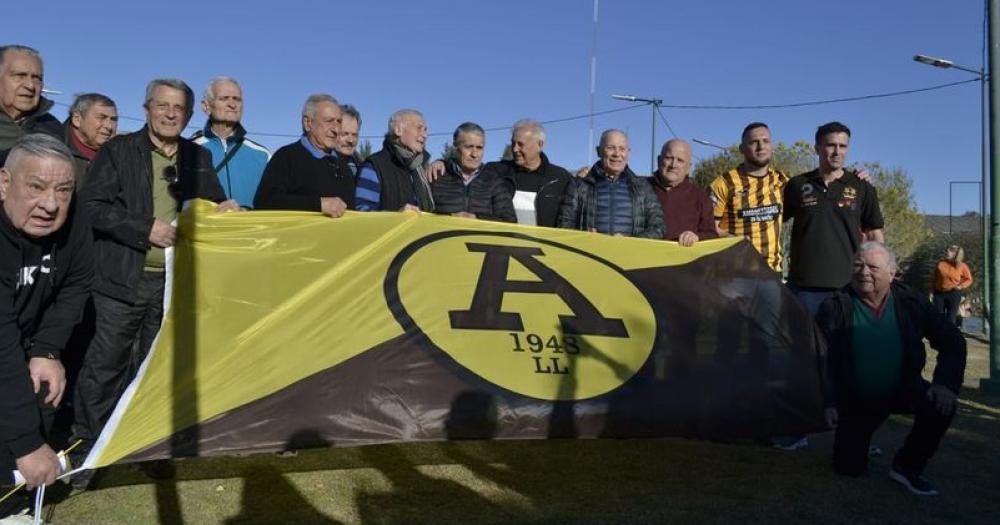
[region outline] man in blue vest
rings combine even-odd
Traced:
[[[204,129],[196,133],[192,138],[194,142],[211,151],[213,164],[218,175],[220,184],[229,199],[234,199],[246,208],[251,206],[265,167],[271,156],[268,149],[248,138],[245,128],[240,124],[243,112],[243,96],[241,88],[236,80],[226,77],[215,77],[206,87],[201,104],[202,109],[208,117]]]

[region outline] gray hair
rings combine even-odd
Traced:
[[[546,138],[546,132],[544,127],[539,121],[526,118],[517,121],[513,124],[511,132],[512,136],[517,133],[521,129],[529,129],[537,142],[544,142]]]
[[[84,93],[76,96],[69,109],[69,114],[77,113],[84,115],[93,105],[103,105],[112,107],[116,107],[115,102],[107,96],[99,93]]]
[[[312,119],[315,118],[318,105],[323,102],[329,102],[335,105],[339,108],[339,104],[336,98],[327,94],[319,93],[317,94],[313,94],[308,97],[303,107],[302,116]]]
[[[605,130],[601,133],[598,147],[603,147],[605,144],[608,137],[613,134],[621,134],[628,141],[628,135],[623,131],[619,129],[615,128],[612,128]]]
[[[42,57],[36,49],[22,45],[12,44],[10,45],[0,46],[0,69],[2,69],[6,56],[7,52],[12,51],[24,53],[37,59],[41,63],[43,63]]]
[[[194,92],[184,81],[172,78],[159,78],[153,80],[148,83],[146,89],[144,107],[148,109],[156,88],[161,87],[166,87],[182,91],[185,95],[185,113],[189,119],[193,113],[194,101]]]
[[[485,138],[485,130],[479,125],[473,122],[464,122],[456,128],[453,134],[453,145],[458,146],[459,144],[459,137],[464,133],[479,134]]]
[[[358,123],[359,128],[360,130],[362,120],[359,112],[357,108],[350,104],[345,104],[340,106],[341,111],[343,116],[347,116],[355,119]]]
[[[408,116],[416,116],[423,120],[425,120],[421,112],[414,109],[400,109],[393,113],[390,117],[388,124],[387,136],[391,137],[395,137],[394,128],[397,124],[401,124]]]
[[[73,156],[67,146],[61,141],[47,134],[34,133],[20,137],[13,145],[8,154],[4,167],[10,174],[16,174],[21,163],[25,157],[33,157],[51,159],[62,161],[72,167],[74,163]]]
[[[888,261],[890,270],[894,271],[898,271],[898,264],[896,256],[889,247],[882,243],[877,241],[865,241],[858,249],[857,254],[861,254],[870,251],[881,251],[886,254]]]
[[[207,85],[204,91],[202,100],[209,102],[215,99],[214,89],[216,84],[222,82],[229,82],[235,84],[242,92],[242,89],[238,81],[228,76],[218,76],[211,79]]]

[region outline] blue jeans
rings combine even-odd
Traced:
[[[805,307],[812,317],[815,317],[821,304],[828,298],[834,295],[838,289],[798,287],[789,282],[788,287],[804,307]]]

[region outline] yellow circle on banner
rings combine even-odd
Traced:
[[[566,246],[522,236],[451,232],[420,244],[402,263],[396,283],[400,305],[414,325],[437,347],[463,366],[488,381],[516,393],[545,400],[584,400],[612,391],[630,379],[646,361],[652,349],[656,332],[656,322],[651,306],[643,294],[618,269],[601,260]]]

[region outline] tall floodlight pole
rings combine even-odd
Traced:
[[[989,84],[990,146],[990,185],[991,195],[990,218],[990,254],[997,254],[1000,247],[1000,195],[1000,143],[1000,126],[998,110],[1000,106],[1000,91],[991,77]],[[1000,328],[1000,320],[996,314],[995,308],[991,308],[989,314],[990,331],[989,344],[989,377],[981,380],[981,390],[1000,391],[1000,340],[997,335]],[[1000,14],[998,10],[1000,0],[988,0],[988,42],[989,72],[991,76],[993,72],[1000,70],[1000,43],[998,39],[1000,27]],[[999,289],[997,279],[1000,266],[995,257],[986,263],[991,266],[989,278],[990,299],[992,305],[1000,304]]]
[[[613,99],[631,102],[637,102],[650,105],[652,112],[651,144],[650,157],[650,173],[655,173],[656,169],[656,123],[659,107],[663,104],[663,100],[659,98],[647,98],[630,95],[612,95]]]
[[[981,172],[979,199],[980,226],[983,244],[983,273],[982,278],[984,283],[989,283],[991,271],[990,266],[990,225],[986,208],[986,185],[989,178],[990,168],[987,159],[989,133],[987,123],[989,115],[986,110],[986,81],[989,80],[985,70],[985,64],[979,69],[959,65],[945,58],[941,58],[924,55],[917,55],[912,59],[918,62],[943,69],[956,69],[970,73],[979,77],[979,134],[980,142],[979,161]],[[989,286],[983,286],[983,321],[983,329],[988,331],[992,328],[988,321],[990,314],[990,295]]]
[[[983,268],[982,283],[989,283],[989,276],[992,272],[990,268],[990,230],[987,209],[987,186],[990,170],[987,162],[988,140],[989,134],[987,124],[987,94],[986,90],[988,77],[984,68],[976,69],[956,64],[952,60],[924,55],[915,55],[913,60],[923,64],[944,69],[956,69],[978,75],[980,82],[980,107],[981,149],[980,153],[981,174],[980,209]],[[988,286],[983,286],[982,299],[984,321],[983,325],[988,335],[992,328],[988,320],[991,309],[991,298]]]

